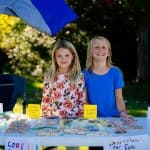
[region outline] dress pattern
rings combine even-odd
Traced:
[[[42,116],[55,117],[53,116],[64,117],[82,117],[83,115],[83,106],[86,102],[86,96],[85,83],[83,75],[81,73],[76,82],[71,82],[69,79],[67,74],[58,74],[60,73],[56,74],[55,78],[53,82],[50,82],[48,73],[44,78],[44,84],[42,97],[42,101],[41,106]]]

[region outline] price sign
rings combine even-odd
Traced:
[[[84,118],[87,119],[97,119],[97,105],[86,105],[88,104],[84,105]]]
[[[30,118],[34,119],[38,119],[40,116],[40,104],[28,104],[27,111],[27,116]]]

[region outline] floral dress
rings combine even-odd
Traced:
[[[66,117],[70,118],[71,117],[82,117],[83,115],[83,106],[86,102],[86,93],[84,79],[82,72],[79,77],[76,82],[76,83],[70,81],[67,75],[68,74],[56,74],[55,78],[53,82],[50,82],[49,77],[47,74],[44,78],[44,85],[43,90],[41,107],[42,115],[43,116],[53,117],[56,116],[61,118]]]

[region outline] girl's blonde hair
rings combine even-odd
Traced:
[[[81,69],[78,55],[76,50],[73,44],[70,42],[66,40],[58,40],[55,44],[53,49],[52,52],[52,58],[51,71],[49,72],[49,76],[51,81],[54,81],[55,76],[58,71],[58,66],[56,62],[55,55],[56,51],[60,48],[65,48],[69,50],[72,54],[73,55],[73,59],[71,65],[69,69],[68,76],[71,81],[76,81],[76,80],[81,72]]]
[[[98,36],[96,37],[91,39],[88,45],[87,52],[86,64],[86,68],[87,70],[91,69],[92,65],[92,52],[94,44],[96,40],[104,41],[106,44],[108,48],[109,52],[109,56],[107,57],[107,61],[106,62],[108,67],[111,67],[112,66],[112,62],[111,58],[112,56],[111,45],[110,41],[106,38],[102,36]]]

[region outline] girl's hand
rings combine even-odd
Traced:
[[[120,112],[120,116],[124,121],[133,122],[134,122],[134,118],[131,114],[130,116],[126,111],[122,111]]]

